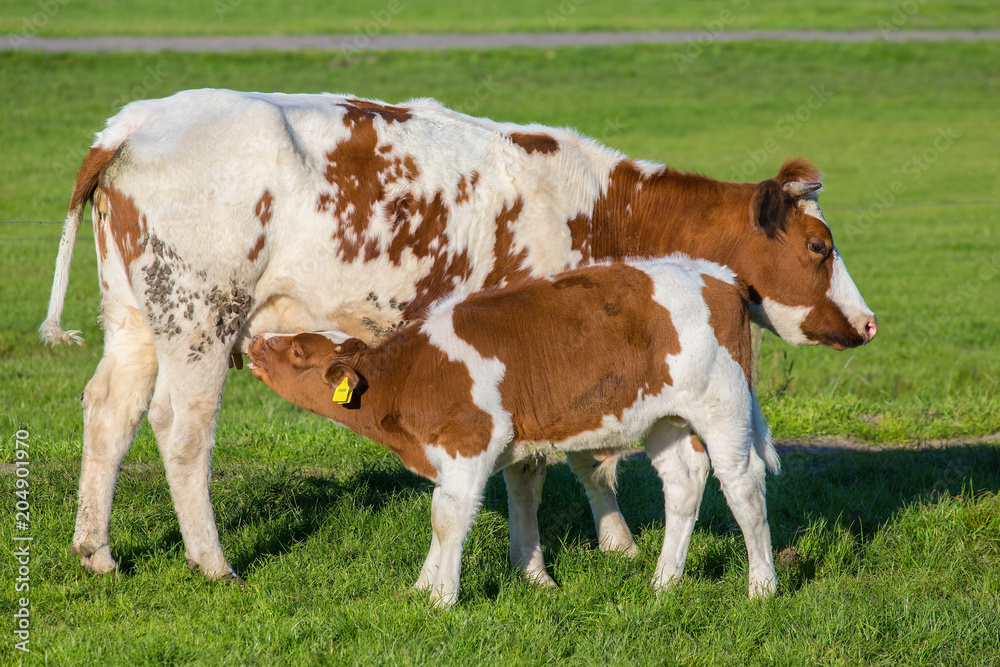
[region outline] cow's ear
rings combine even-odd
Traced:
[[[331,389],[335,390],[343,384],[346,378],[347,384],[347,390],[352,393],[360,383],[360,377],[354,369],[344,363],[338,362],[334,362],[323,372],[323,380]]]
[[[360,339],[352,337],[336,345],[334,350],[336,354],[343,356],[351,356],[368,348],[367,344]]]
[[[789,217],[795,204],[792,198],[776,180],[770,179],[757,184],[751,210],[754,225],[757,230],[763,232],[768,238],[772,238],[785,231]]]

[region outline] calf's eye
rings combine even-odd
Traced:
[[[821,241],[810,241],[808,244],[808,248],[811,252],[816,254],[825,256],[827,254],[826,245]]]

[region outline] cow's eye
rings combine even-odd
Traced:
[[[810,241],[808,244],[808,248],[810,252],[823,256],[826,256],[827,252],[827,248],[825,243],[821,241]]]

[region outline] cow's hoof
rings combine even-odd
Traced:
[[[94,574],[107,574],[117,572],[117,563],[111,554],[109,545],[104,545],[99,547],[95,550],[90,548],[84,544],[74,544],[71,550],[71,555],[79,556],[83,567]]]
[[[680,576],[655,576],[652,581],[652,588],[655,593],[659,593],[664,592],[673,588],[677,585],[680,580]]]
[[[239,584],[243,582],[228,563],[224,559],[220,566],[212,568],[207,567],[197,562],[185,552],[185,559],[190,570],[195,571],[200,571],[206,578],[216,581],[222,581],[226,583]]]

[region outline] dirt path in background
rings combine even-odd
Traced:
[[[309,50],[344,51],[432,50],[457,48],[472,49],[515,47],[610,46],[634,44],[662,44],[728,42],[755,40],[841,42],[915,42],[1000,40],[1000,30],[977,31],[973,30],[882,31],[872,30],[840,31],[730,30],[719,32],[703,31],[539,33],[382,35],[368,35],[360,32],[350,35],[165,37],[128,37],[40,38],[9,34],[0,39],[0,51],[31,50],[50,52],[154,52],[158,51],[203,52],[288,51]]]

